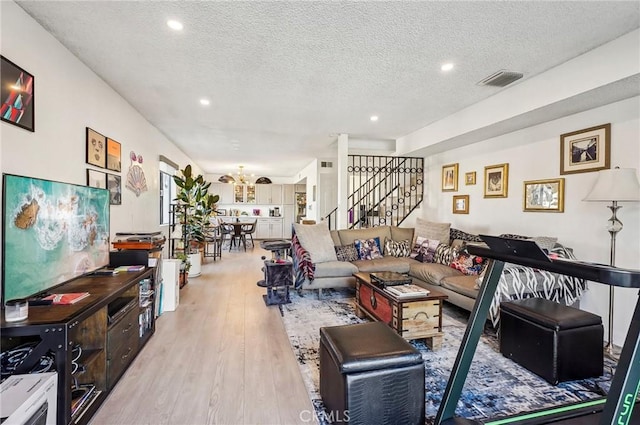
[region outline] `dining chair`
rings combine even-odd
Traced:
[[[245,251],[246,249],[246,237],[249,236],[251,242],[251,246],[253,249],[254,245],[253,234],[256,232],[257,220],[254,220],[253,222],[246,224],[242,226],[241,235],[242,238],[245,245]]]

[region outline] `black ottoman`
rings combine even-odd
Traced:
[[[500,352],[507,357],[554,385],[560,382],[600,376],[603,374],[603,326],[600,316],[541,298],[532,298],[500,303]]]
[[[330,422],[371,425],[380,424],[424,424],[425,393],[424,382],[424,366],[421,353],[381,321],[360,324],[320,328],[320,391]]]

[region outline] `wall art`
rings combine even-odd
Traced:
[[[130,151],[130,159],[131,163],[127,175],[126,188],[134,192],[137,197],[142,193],[148,190],[146,182],[146,178],[143,170],[141,166],[143,159],[142,155],[136,155],[134,151]]]
[[[469,172],[465,173],[465,185],[475,185],[476,183],[476,173],[474,170],[473,172]]]
[[[453,195],[453,214],[469,214],[469,195]]]
[[[560,175],[597,171],[610,168],[610,135],[611,123],[598,126],[563,134],[560,137]]]
[[[486,166],[484,172],[484,198],[490,198],[507,197],[508,193],[508,163]]]
[[[0,118],[1,120],[33,132],[35,131],[35,119],[34,115],[35,107],[35,97],[34,76],[3,56],[0,56],[0,98],[2,102],[0,106]]]
[[[528,181],[524,181],[523,198],[523,211],[538,212],[564,212],[564,178]]]
[[[92,129],[86,126],[86,161],[88,164],[103,168],[106,168],[106,137]]]
[[[87,169],[87,186],[95,188],[103,188],[103,189],[107,188],[106,182],[106,178],[105,173],[91,169]]]
[[[112,174],[107,174],[107,188],[110,194],[110,205],[121,205],[122,200],[121,185],[121,176],[116,175]]]
[[[458,187],[458,163],[453,164],[449,164],[442,167],[442,191],[457,191]]]
[[[121,170],[121,144],[118,142],[110,138],[107,138],[107,153],[106,168],[110,170],[120,172]]]

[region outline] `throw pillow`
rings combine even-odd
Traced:
[[[434,257],[434,262],[440,264],[444,265],[449,266],[454,258],[457,257],[459,248],[458,246],[452,246],[445,244],[439,244],[436,250]]]
[[[381,250],[379,237],[374,237],[376,238],[361,240],[356,240],[354,243],[360,260],[369,260],[379,258],[383,258],[382,250]]]
[[[358,260],[358,253],[354,244],[351,244],[343,246],[335,246],[336,254],[338,261],[354,261]]]
[[[483,242],[483,240],[477,235],[468,233],[455,228],[451,228],[450,231],[450,240],[457,240],[473,242]]]
[[[486,263],[485,259],[481,257],[470,254],[464,246],[459,252],[457,256],[453,260],[450,265],[451,267],[460,271],[466,275],[479,275],[483,270]]]
[[[426,239],[435,240],[448,245],[449,243],[450,223],[442,223],[432,222],[418,218],[416,220],[415,233],[416,241],[418,237],[422,237]]]
[[[529,237],[515,234],[500,234],[499,236],[503,238],[514,239],[529,239]]]
[[[536,237],[532,238],[538,245],[541,248],[550,252],[554,247],[557,241],[557,237],[553,237],[539,236],[540,237]]]
[[[293,224],[294,231],[297,236],[301,246],[307,250],[313,263],[320,263],[330,261],[336,261],[337,259],[332,238],[326,222],[322,222],[314,225],[305,225],[297,223]]]
[[[411,254],[410,244],[409,240],[395,241],[391,239],[385,238],[385,245],[384,254],[396,257],[407,257]]]
[[[418,237],[414,246],[409,256],[417,261],[422,262],[434,262],[434,259],[437,247],[441,244],[436,240],[427,239],[422,237]]]

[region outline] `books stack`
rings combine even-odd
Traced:
[[[133,272],[142,271],[145,269],[145,265],[125,265],[117,267],[114,269],[118,272]]]
[[[423,297],[428,295],[430,291],[414,284],[405,284],[407,285],[388,286],[384,288],[385,291],[399,299],[407,299],[412,298]]]
[[[79,293],[72,293],[52,294],[42,299],[46,301],[51,301],[52,304],[57,305],[67,305],[74,304],[79,301],[89,296],[91,294],[87,292],[83,292]]]

